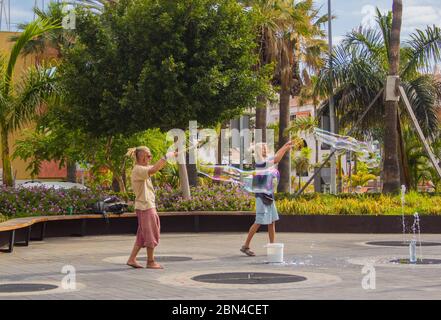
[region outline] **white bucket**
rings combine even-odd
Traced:
[[[267,262],[272,263],[280,263],[284,262],[283,257],[284,259],[283,252],[284,248],[284,244],[282,243],[269,243],[265,246],[267,249]]]

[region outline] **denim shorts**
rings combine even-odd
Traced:
[[[265,205],[260,197],[256,197],[256,216],[255,223],[258,224],[263,225],[267,225],[271,224],[279,219],[278,213],[275,205],[275,201],[274,201],[269,205]]]

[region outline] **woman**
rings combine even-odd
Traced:
[[[176,152],[169,153],[153,165],[149,165],[152,158],[151,152],[148,147],[143,146],[130,149],[127,154],[135,159],[135,165],[131,174],[131,178],[132,188],[135,194],[135,209],[138,220],[138,226],[136,240],[130,256],[126,265],[136,268],[144,268],[137,262],[136,258],[141,248],[147,247],[147,268],[154,269],[162,269],[161,265],[155,262],[154,257],[154,249],[159,244],[160,230],[160,220],[156,210],[154,189],[150,177],[167,165],[167,159],[171,157],[176,156]]]
[[[250,243],[253,237],[260,227],[260,225],[267,225],[268,227],[269,242],[274,244],[275,238],[275,222],[279,219],[276,207],[273,193],[269,194],[263,193],[256,193],[256,214],[255,223],[251,226],[246,240],[240,251],[249,256],[255,256],[254,252],[250,250]],[[291,149],[293,145],[293,141],[288,141],[283,147],[278,150],[273,159],[267,157],[267,145],[263,143],[256,144],[255,150],[256,164],[256,168],[262,168],[262,169],[270,167],[279,163],[287,151]]]

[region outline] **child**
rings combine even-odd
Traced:
[[[136,258],[141,248],[147,247],[147,268],[154,269],[162,269],[161,265],[155,262],[154,257],[154,249],[159,244],[160,230],[160,220],[156,211],[154,190],[150,177],[167,165],[167,159],[171,157],[176,156],[176,152],[169,153],[153,165],[149,165],[152,158],[149,148],[143,146],[130,149],[127,154],[135,159],[135,165],[132,171],[131,177],[132,187],[135,194],[135,209],[138,220],[138,226],[136,240],[131,254],[126,265],[136,268],[144,268],[137,262]]]
[[[274,194],[256,193],[256,214],[255,223],[251,226],[246,240],[240,251],[249,256],[255,256],[254,252],[250,250],[250,243],[253,237],[260,227],[260,225],[267,225],[269,238],[270,243],[274,243],[275,237],[275,221],[279,220],[279,219],[274,199]],[[256,164],[256,168],[266,168],[279,163],[287,151],[291,149],[293,145],[293,141],[288,141],[283,147],[278,150],[273,159],[267,158],[267,145],[263,143],[256,144],[255,150]]]

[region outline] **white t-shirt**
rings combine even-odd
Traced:
[[[131,176],[132,187],[135,194],[135,209],[140,210],[146,210],[151,208],[155,208],[155,196],[154,189],[152,184],[151,179],[148,173],[149,169],[153,166],[147,166],[135,165],[132,171]]]

